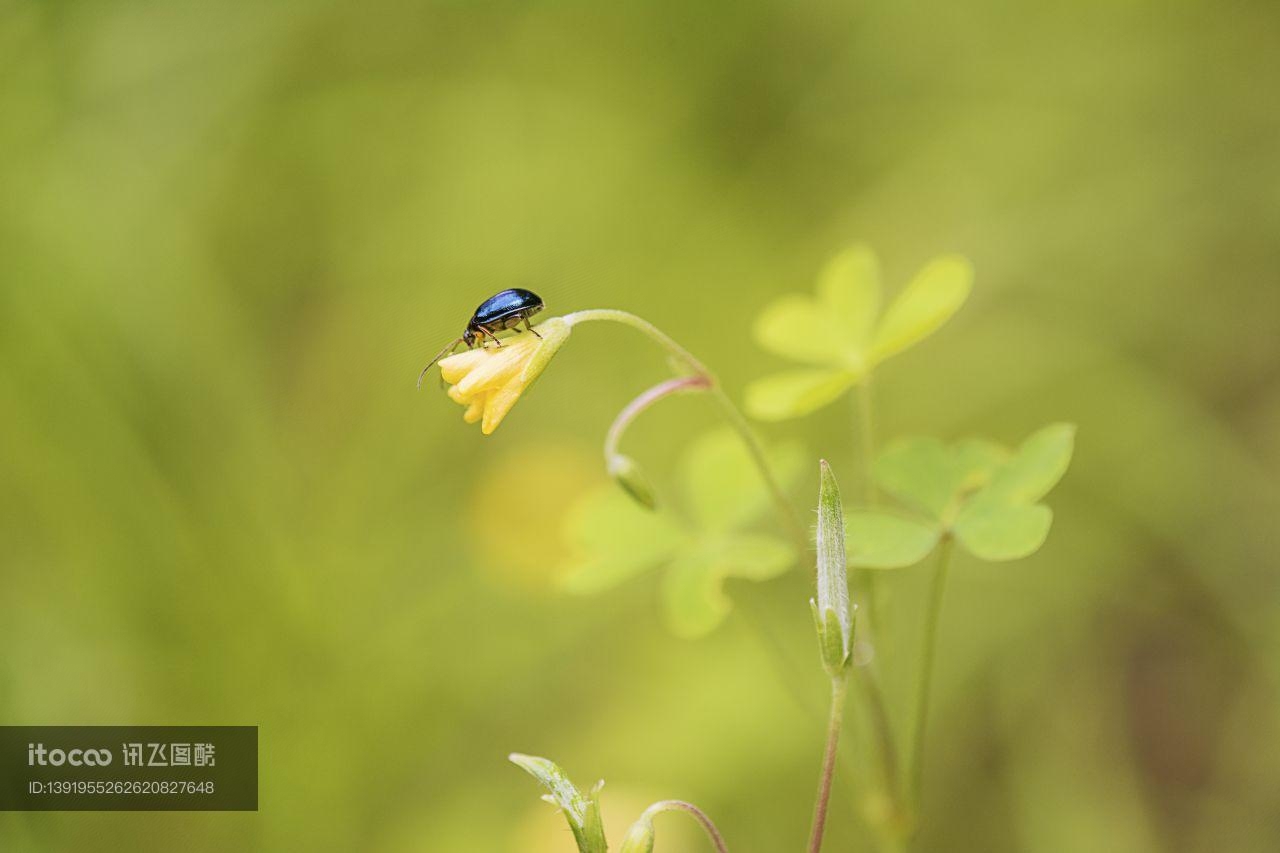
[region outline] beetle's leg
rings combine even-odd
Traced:
[[[492,339],[499,348],[502,344],[493,331],[481,325],[480,330],[491,339]]]
[[[527,330],[533,334],[541,340],[542,337],[533,327],[529,318],[525,316],[524,321],[525,321]]]

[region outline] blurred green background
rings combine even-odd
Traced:
[[[781,364],[750,342],[749,322],[777,294],[808,290],[826,257],[856,239],[880,250],[891,290],[939,252],[964,252],[978,268],[975,294],[952,324],[878,373],[880,431],[1016,441],[1049,420],[1080,424],[1073,470],[1049,499],[1057,519],[1046,548],[1021,563],[988,566],[960,556],[947,594],[920,850],[1272,851],[1280,848],[1280,606],[1276,530],[1280,509],[1280,8],[1269,2],[888,3],[179,3],[0,3],[0,722],[25,724],[214,723],[262,726],[259,814],[0,814],[0,851],[566,851],[572,838],[529,778],[504,760],[512,749],[555,757],[581,785],[605,777],[605,815],[616,834],[652,799],[679,796],[710,810],[737,851],[798,850],[807,830],[821,746],[824,683],[813,642],[805,572],[729,592],[775,634],[790,668],[739,612],[707,640],[682,642],[664,631],[651,575],[594,599],[565,598],[553,587],[564,507],[605,479],[598,448],[614,412],[665,372],[661,356],[631,332],[584,326],[494,436],[485,439],[434,386],[414,394],[415,374],[490,292],[512,285],[537,289],[553,314],[585,307],[626,307],[656,322],[720,372],[730,393]],[[661,487],[669,483],[680,443],[716,421],[706,401],[688,397],[647,414],[626,441]],[[895,628],[883,648],[891,703],[907,710],[924,575],[917,567],[888,580]],[[765,437],[795,436],[856,479],[849,412],[836,406],[801,422],[767,426]],[[846,777],[838,784],[828,849],[868,849]],[[707,849],[672,816],[659,823],[660,852]],[[815,504],[816,469],[794,492],[800,507]]]

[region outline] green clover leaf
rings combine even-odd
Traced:
[[[764,534],[740,534],[736,538],[693,546],[679,554],[670,564],[663,580],[662,593],[668,623],[674,633],[683,637],[698,637],[711,632],[726,618],[731,609],[731,603],[723,589],[724,581],[729,577],[760,581],[776,577],[789,569],[795,559],[794,550],[784,541]]]
[[[953,529],[956,537],[971,554],[987,561],[1007,561],[1029,556],[1041,547],[1046,539],[1052,522],[1052,511],[1044,505],[1006,504],[990,500],[975,500],[969,502],[961,511],[955,521]]]
[[[565,518],[565,534],[576,555],[563,568],[561,587],[574,594],[595,594],[616,586],[642,572],[665,566],[661,597],[668,625],[676,635],[693,638],[710,633],[727,617],[732,605],[723,588],[727,578],[761,581],[783,574],[795,563],[794,549],[780,538],[767,534],[742,532],[741,527],[755,519],[769,504],[770,496],[739,437],[730,430],[718,430],[702,436],[690,448],[681,464],[682,490],[689,520],[679,519],[664,508],[654,512],[640,507],[615,488],[607,487],[586,495]],[[796,479],[803,464],[803,454],[796,445],[776,447],[769,455],[782,482]]]
[[[563,576],[561,582],[564,590],[577,594],[591,594],[611,588],[668,559],[683,547],[685,532],[667,514],[640,510],[628,496],[615,488],[604,488],[573,505],[564,522],[565,535],[580,555],[575,561],[572,570]]]
[[[779,372],[752,382],[746,389],[744,402],[751,415],[759,420],[778,421],[805,415],[824,407],[837,399],[862,378],[862,372],[849,369],[803,369]]]
[[[936,525],[909,517],[882,511],[852,511],[845,514],[848,557],[850,565],[862,568],[883,569],[899,568],[914,565],[930,553],[939,540],[942,531]]]
[[[741,438],[731,430],[713,430],[696,440],[683,460],[681,478],[689,509],[694,521],[701,527],[716,532],[728,531],[751,521],[769,506],[771,498]],[[804,455],[798,444],[778,445],[770,454],[770,461],[780,481],[793,481],[798,477],[804,463]]]
[[[908,506],[936,518],[940,518],[958,490],[962,479],[950,449],[938,439],[929,437],[901,439],[887,447],[875,461],[873,471],[876,482],[886,492]]]
[[[1009,451],[991,442],[980,440],[966,440],[950,448],[932,436],[901,439],[887,447],[875,460],[873,474],[880,487],[906,505],[940,520],[959,493],[973,491],[986,484],[992,474],[1010,455]]]
[[[1043,545],[1052,523],[1052,510],[1038,502],[1056,485],[1067,469],[1073,451],[1075,427],[1069,424],[1053,424],[1034,433],[1013,452],[987,441],[971,440],[948,446],[933,438],[907,438],[891,444],[876,460],[873,473],[879,486],[909,509],[908,515],[881,510],[856,511],[845,514],[850,544],[850,564],[861,568],[884,569],[909,566],[923,559],[943,536],[952,535],[968,552],[986,561],[1008,561],[1031,555]]]
[[[908,348],[933,333],[958,311],[970,293],[973,275],[972,264],[962,256],[950,255],[935,259],[924,267],[890,306],[879,324],[870,349],[870,361],[877,363]]]
[[[938,329],[962,306],[971,289],[973,273],[969,260],[957,255],[939,257],[926,265],[880,316],[882,289],[878,260],[870,248],[859,244],[836,255],[820,273],[815,296],[787,294],[764,308],[752,330],[761,347],[782,357],[808,365],[808,369],[786,371],[764,377],[746,388],[747,411],[760,420],[777,421],[803,416],[830,403],[865,379],[880,362],[910,347]]]

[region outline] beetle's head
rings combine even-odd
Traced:
[[[477,340],[481,338],[481,334],[475,328],[467,328],[462,335],[462,340],[468,348],[473,348],[477,345]]]

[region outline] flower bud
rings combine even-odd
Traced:
[[[844,519],[838,485],[829,465],[824,459],[820,461],[820,487],[816,544],[817,558],[817,596],[811,603],[823,661],[829,673],[834,675],[844,671],[849,664],[852,645],[853,619],[848,590],[846,555],[844,537]]]
[[[580,853],[606,853],[607,847],[599,806],[599,793],[604,781],[599,782],[585,796],[571,782],[560,767],[546,758],[515,753],[508,756],[510,761],[523,769],[540,782],[550,792],[542,799],[560,808],[570,826]]]
[[[632,825],[622,843],[619,853],[652,853],[655,841],[655,834],[651,819],[646,812]]]
[[[634,501],[653,511],[656,507],[656,498],[653,490],[648,480],[636,462],[630,457],[620,454],[616,454],[608,460],[607,469],[609,474]]]

